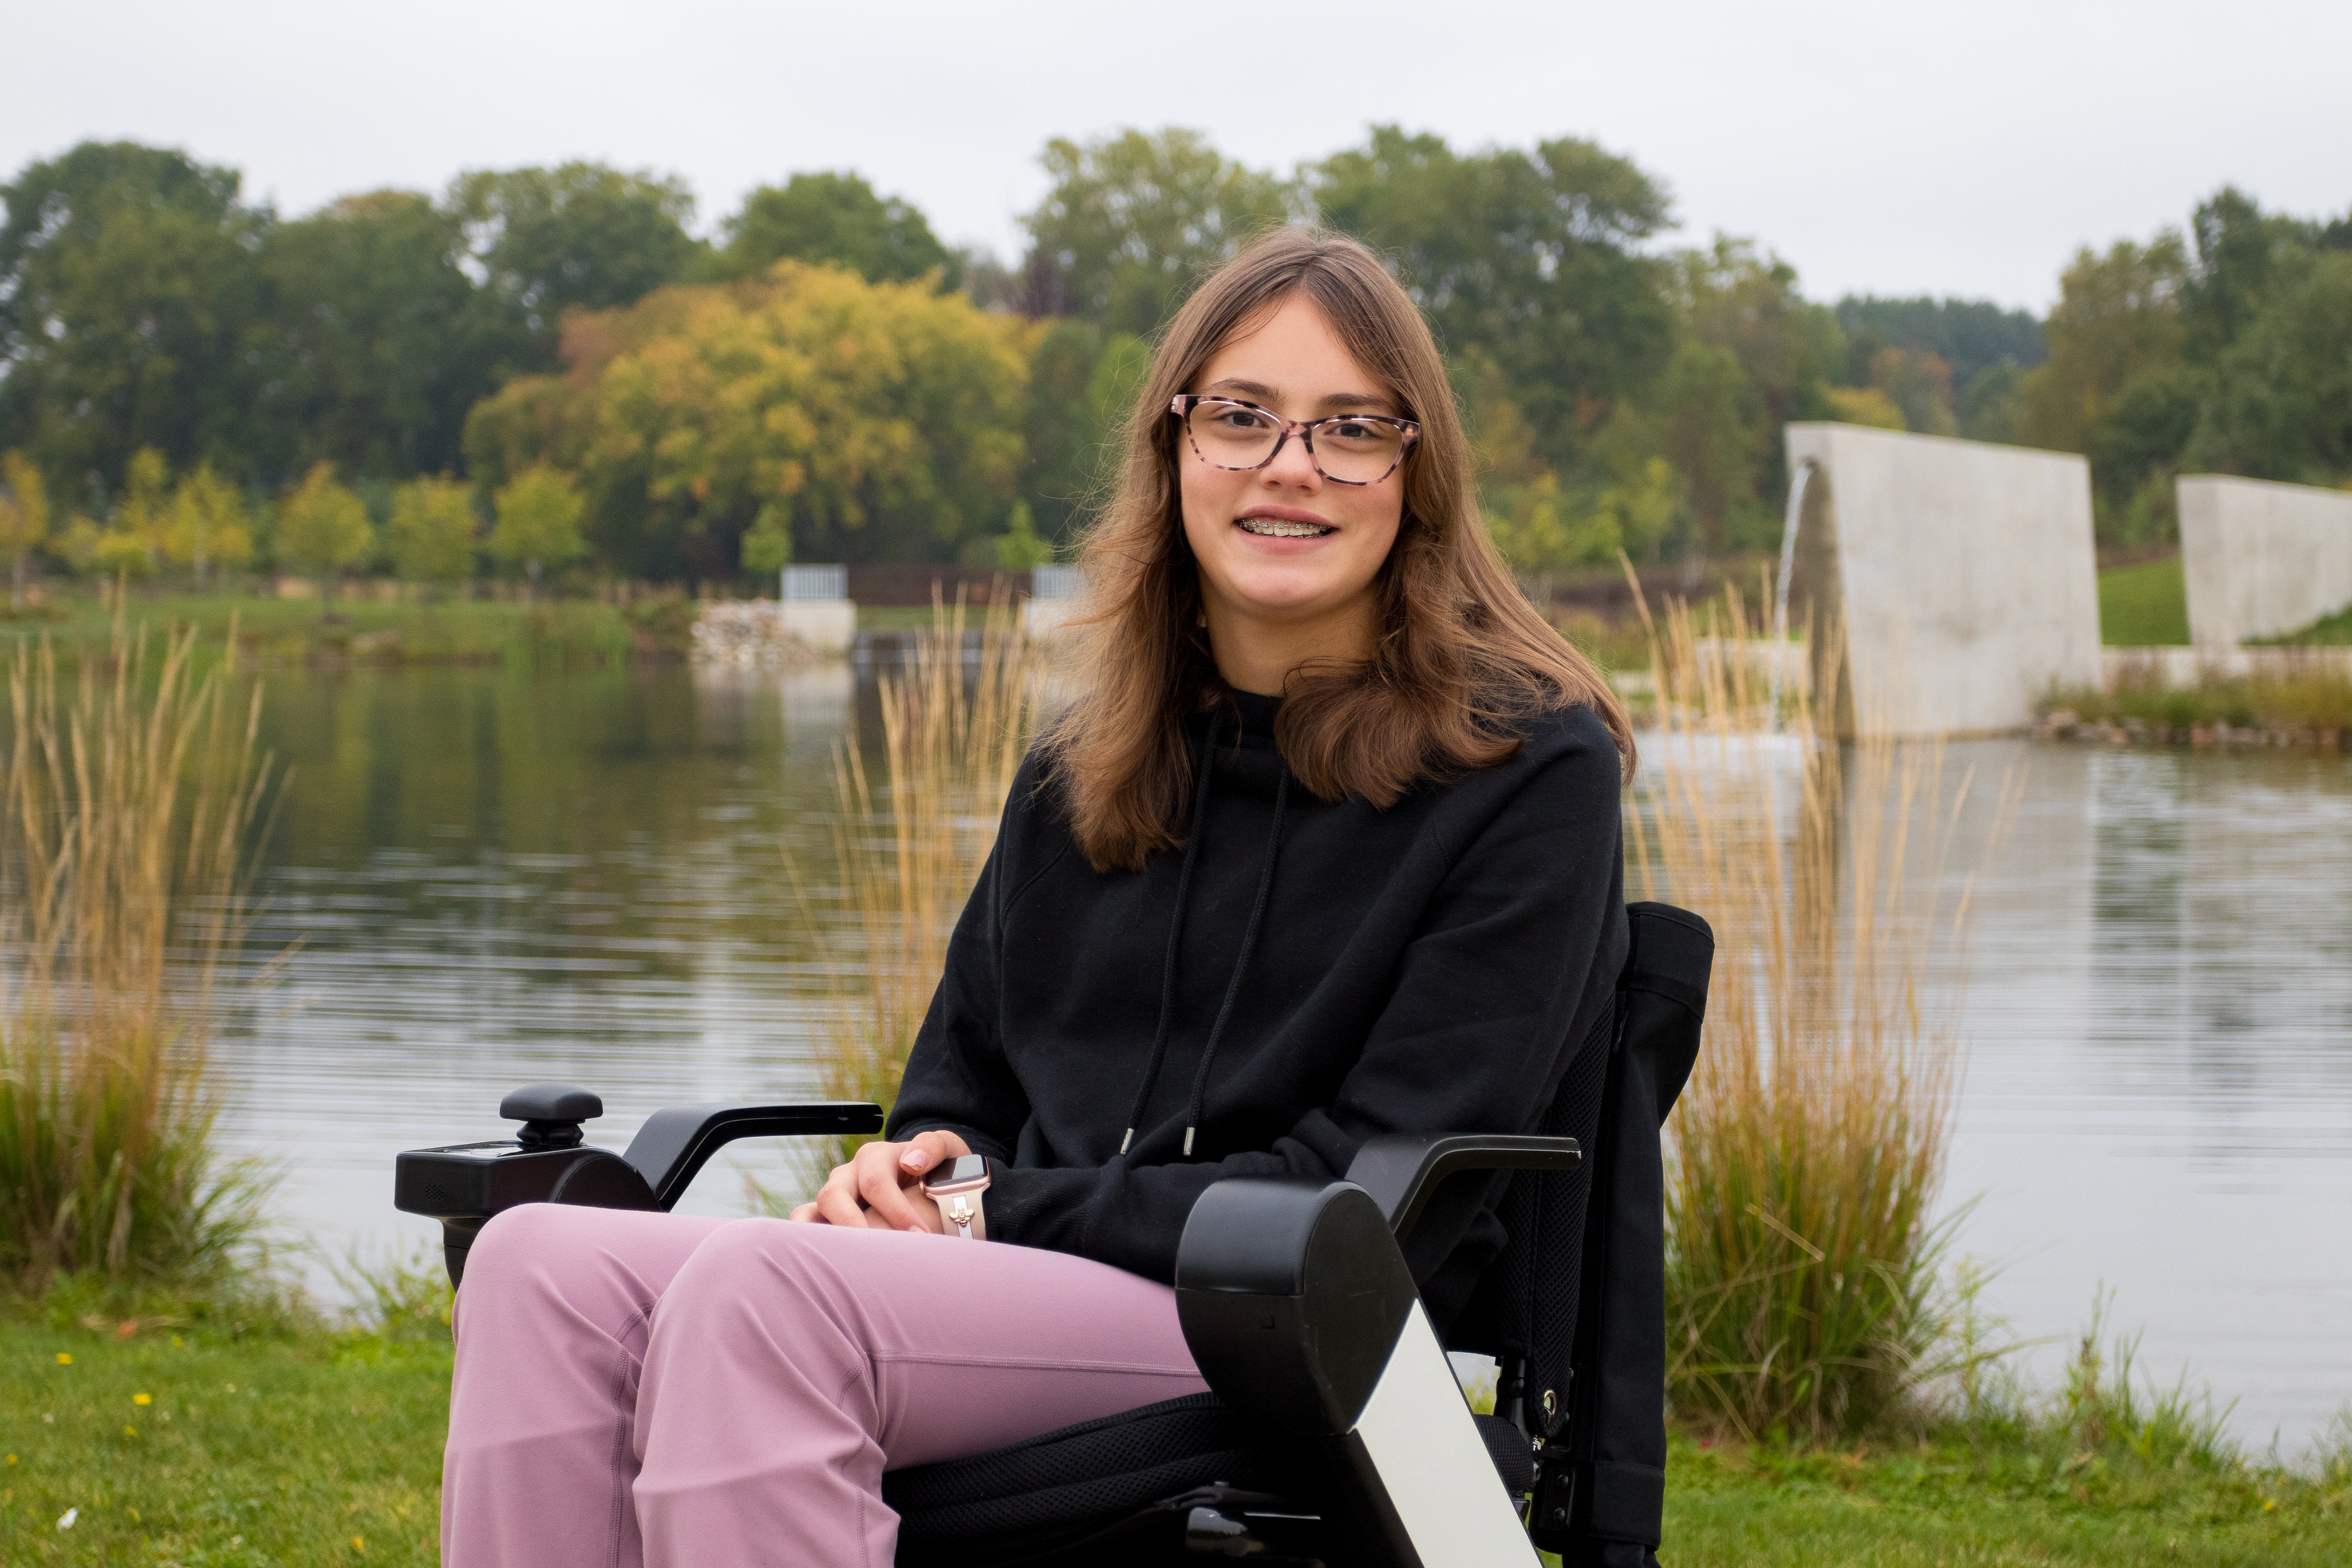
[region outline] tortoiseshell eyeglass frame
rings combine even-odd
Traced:
[[[1274,411],[1244,400],[1203,394],[1178,394],[1171,401],[1170,413],[1176,417],[1197,457],[1208,465],[1234,472],[1254,472],[1271,464],[1292,435],[1298,435],[1318,474],[1331,483],[1360,486],[1381,483],[1394,473],[1417,441],[1422,427],[1416,421],[1379,414],[1345,413],[1306,422],[1287,421]],[[1313,432],[1321,425],[1348,423],[1384,424],[1399,431],[1402,440],[1394,463],[1379,477],[1361,481],[1340,478],[1323,469],[1313,447]],[[1274,446],[1259,463],[1244,465],[1224,465],[1207,458],[1189,427],[1189,414],[1202,405],[1228,406],[1245,410],[1272,420],[1279,431]]]

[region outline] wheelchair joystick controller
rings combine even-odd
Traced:
[[[724,1102],[665,1108],[646,1118],[624,1154],[585,1144],[582,1124],[603,1114],[602,1099],[588,1090],[561,1083],[537,1083],[514,1090],[499,1103],[501,1116],[523,1124],[517,1136],[404,1152],[397,1155],[394,1207],[441,1221],[447,1269],[453,1284],[460,1283],[469,1248],[487,1222],[499,1212],[521,1204],[545,1202],[630,1210],[667,1211],[716,1151],[735,1139],[769,1136],[871,1134],[883,1130],[881,1107],[866,1102],[782,1103]]]
[[[588,1090],[559,1083],[536,1083],[507,1094],[499,1106],[500,1116],[524,1124],[515,1137],[404,1152],[396,1161],[394,1207],[440,1220],[443,1228],[445,1260],[453,1283],[460,1283],[469,1249],[485,1224],[497,1213],[523,1203],[551,1202],[649,1210],[661,1207],[641,1173],[619,1154],[585,1145],[582,1124],[603,1114],[602,1099]]]
[[[523,1149],[531,1150],[570,1149],[581,1146],[584,1140],[582,1123],[603,1115],[602,1099],[592,1092],[561,1083],[540,1083],[512,1091],[502,1099],[499,1113],[502,1118],[524,1122],[517,1141]]]

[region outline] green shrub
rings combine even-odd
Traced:
[[[0,837],[0,925],[17,956],[16,991],[0,1015],[0,1275],[35,1291],[59,1270],[120,1280],[215,1275],[256,1231],[264,1182],[253,1166],[222,1160],[213,1143],[215,1104],[205,1074],[214,966],[223,946],[236,936],[269,769],[254,750],[255,706],[240,711],[229,702],[230,670],[192,674],[193,633],[173,634],[154,659],[148,638],[116,625],[108,676],[89,661],[68,689],[48,647],[21,648],[9,674],[11,715]]]

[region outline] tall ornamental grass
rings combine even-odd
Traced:
[[[1819,736],[1803,693],[1777,715],[1762,678],[1739,658],[1704,657],[1693,613],[1678,604],[1651,626],[1657,726],[1643,740],[1646,792],[1628,803],[1628,852],[1642,896],[1670,898],[1710,920],[1718,941],[1702,1055],[1667,1131],[1669,1396],[1679,1417],[1756,1439],[1777,1432],[1803,1441],[1842,1436],[1896,1414],[1921,1385],[1952,1370],[1955,1304],[1940,1282],[1948,1228],[1935,1221],[1957,1082],[1956,1019],[1926,998],[1927,967],[1966,914],[1917,891],[1937,882],[1948,831],[1967,788],[1945,790],[1938,747],[1874,740],[1842,748]],[[1734,646],[1760,634],[1734,592],[1707,616]]]
[[[822,1041],[818,1082],[826,1098],[894,1103],[908,1055],[943,970],[948,938],[994,841],[1000,814],[1037,724],[1046,672],[1045,655],[998,593],[979,618],[977,664],[966,661],[967,607],[935,598],[931,630],[919,636],[905,672],[880,677],[882,773],[875,778],[853,739],[835,746],[833,846],[840,889],[838,915],[815,927],[834,950],[832,1018]],[[806,1145],[804,1175],[813,1186],[866,1139],[845,1135]],[[782,1200],[762,1193],[760,1200],[772,1209]]]
[[[0,1277],[35,1291],[60,1270],[122,1280],[179,1281],[218,1271],[257,1225],[258,1183],[250,1166],[223,1161],[212,1139],[217,1106],[205,1076],[215,971],[224,946],[236,936],[271,768],[256,748],[259,691],[244,706],[233,701],[231,667],[194,674],[193,631],[154,641],[117,625],[109,661],[84,660],[75,678],[63,678],[49,647],[20,647],[10,667],[5,809],[0,814],[0,945],[8,990],[0,998]]]

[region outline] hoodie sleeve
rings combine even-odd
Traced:
[[[1270,1148],[1209,1162],[1132,1166],[1118,1158],[1100,1168],[996,1168],[990,1200],[991,1231],[1004,1240],[1087,1256],[1153,1280],[1172,1282],[1178,1242],[1193,1203],[1212,1183],[1243,1174],[1340,1177],[1366,1140],[1384,1133],[1523,1132],[1534,1124],[1571,1053],[1605,1015],[1624,942],[1617,750],[1597,718],[1579,709],[1565,744],[1527,769],[1521,787],[1466,845],[1425,833],[1412,852],[1438,855],[1445,867],[1400,964],[1391,996],[1330,1103],[1309,1110]],[[1499,1228],[1475,1200],[1431,1210],[1408,1249],[1416,1276],[1427,1280],[1478,1225]],[[1607,982],[1590,984],[1599,963],[1612,965]]]
[[[1036,784],[1034,756],[1017,773],[995,841],[948,944],[942,976],[908,1056],[885,1136],[900,1141],[927,1129],[958,1132],[974,1152],[1008,1166],[1029,1112],[1028,1101],[1005,1056],[999,1023],[999,969],[1008,845],[1015,841]]]

